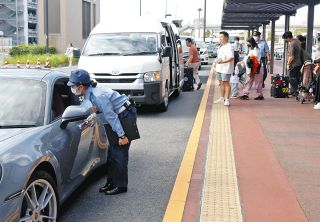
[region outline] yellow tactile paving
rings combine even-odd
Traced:
[[[162,222],[178,222],[182,220],[184,209],[189,187],[190,182],[192,174],[193,167],[198,146],[202,125],[204,119],[207,102],[209,96],[209,92],[212,82],[212,75],[209,75],[209,77],[200,105],[199,109],[197,113],[194,125],[190,136],[188,142],[180,168],[175,182],[165,214]]]
[[[214,104],[211,115],[210,132],[207,155],[205,178],[203,190],[200,222],[242,222],[241,208],[239,194],[233,149],[231,131],[228,108],[221,104]],[[216,85],[214,95],[215,99],[219,98],[219,86]]]

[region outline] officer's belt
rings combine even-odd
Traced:
[[[121,106],[118,112],[118,114],[119,114],[126,110],[128,106],[129,107],[131,104],[128,100],[124,103],[125,104]]]

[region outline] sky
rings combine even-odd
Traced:
[[[186,25],[193,24],[194,20],[199,17],[199,8],[204,9],[204,0],[141,0],[142,17],[144,15],[153,16],[157,18],[163,17],[166,13],[166,4],[167,6],[167,14],[172,14],[169,18],[183,20],[183,26]],[[140,12],[140,0],[100,0],[101,6],[101,21],[112,19],[127,19],[135,16],[139,16]],[[222,9],[223,5],[223,0],[207,0],[207,24],[212,25],[221,24]],[[303,25],[307,24],[307,6],[297,11],[296,17],[291,17],[291,24],[298,24]],[[315,7],[315,24],[320,25],[320,5]],[[284,23],[284,16],[276,23],[279,24]],[[200,11],[200,17],[203,18],[203,11]]]

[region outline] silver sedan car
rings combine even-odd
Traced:
[[[106,162],[107,144],[103,122],[101,114],[95,115],[79,104],[79,97],[72,94],[67,82],[69,78],[67,74],[56,71],[45,70],[9,69],[0,69],[0,177],[0,221],[24,221],[28,222],[35,221],[56,221],[58,217],[59,206],[84,180],[94,169]]]

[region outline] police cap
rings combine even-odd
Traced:
[[[262,33],[258,31],[254,31],[253,34],[253,36],[260,36],[261,34]]]
[[[78,70],[71,71],[71,74],[69,80],[67,84],[68,86],[79,85],[84,85],[89,86],[90,84],[90,76],[88,72],[82,69],[76,69]]]

